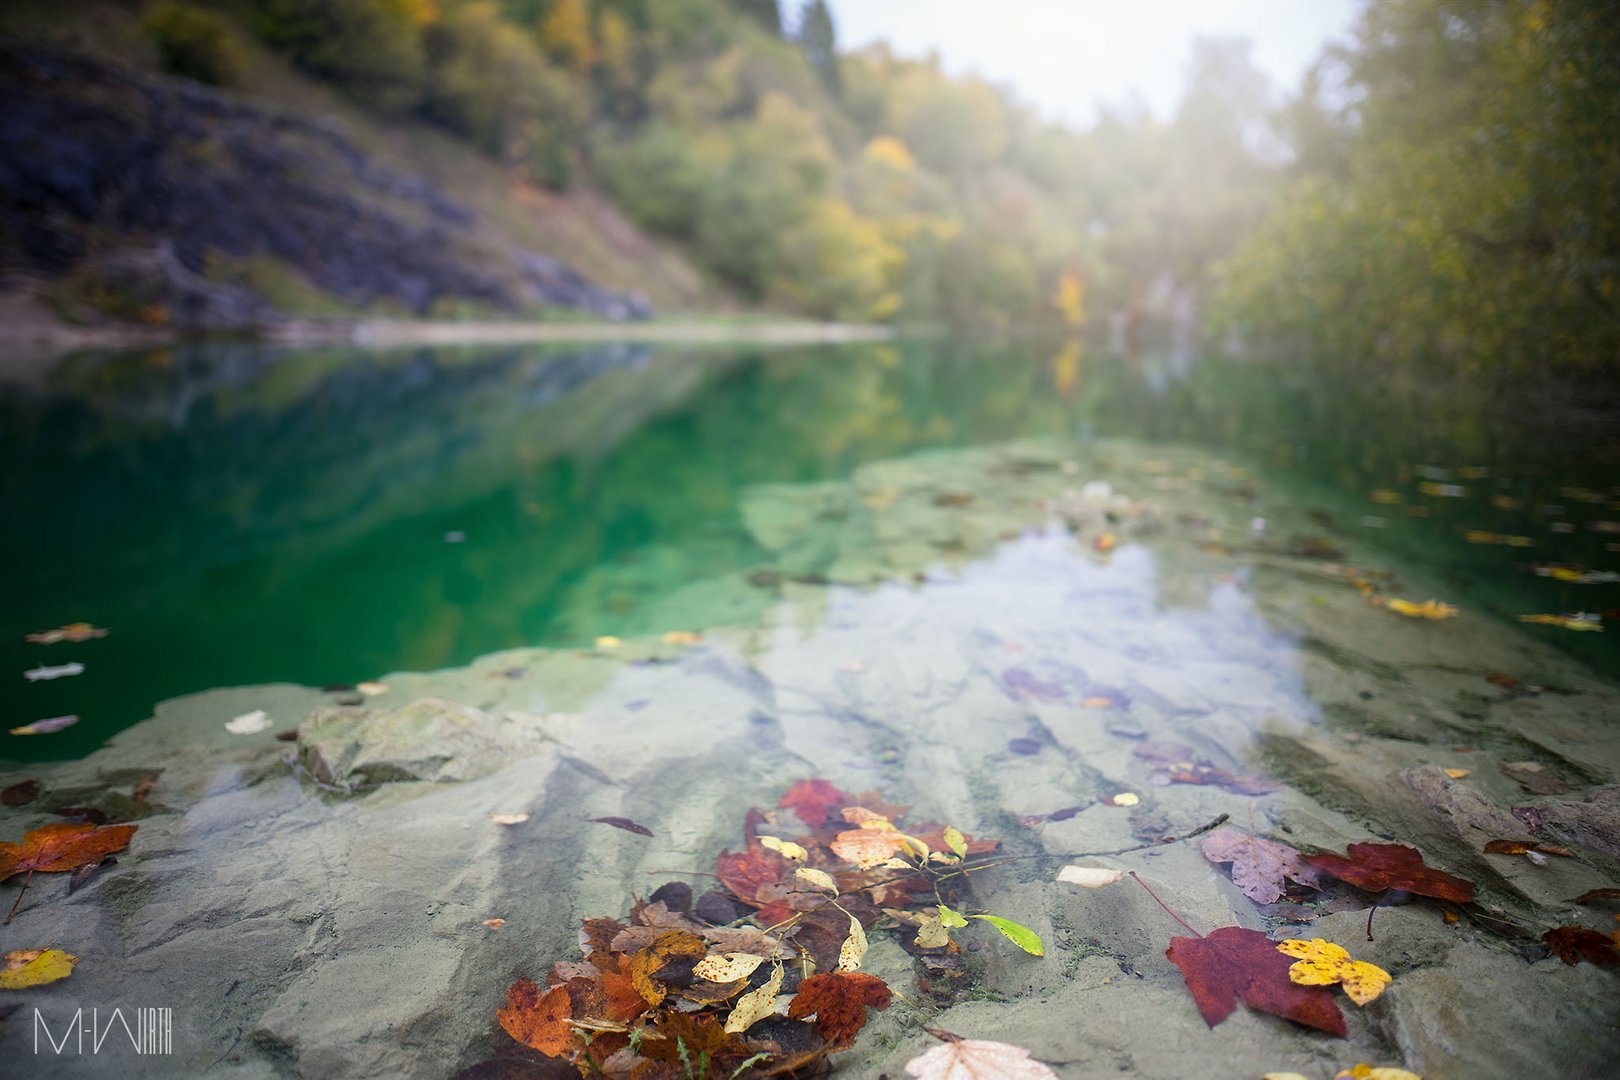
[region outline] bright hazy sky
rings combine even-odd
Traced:
[[[937,50],[945,69],[955,74],[971,71],[1014,87],[1017,97],[1036,106],[1045,115],[1080,125],[1090,124],[1097,101],[1120,102],[1136,95],[1160,118],[1168,118],[1179,98],[1194,36],[1244,36],[1253,42],[1252,58],[1279,88],[1291,90],[1327,40],[1344,38],[1360,6],[1359,0],[831,0],[842,50],[887,40],[898,55],[918,58]],[[784,11],[797,7],[787,0]]]

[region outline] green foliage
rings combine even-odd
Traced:
[[[300,68],[331,81],[361,101],[395,112],[413,106],[420,98],[424,65],[420,28],[434,13],[429,0],[251,0],[253,28],[268,44],[285,52]]]
[[[989,923],[1020,948],[1031,955],[1044,956],[1044,946],[1039,936],[1031,929],[1013,921],[1001,917],[985,914],[979,914],[968,917],[983,920]]]
[[[1620,30],[1610,6],[1590,0],[1507,0],[1491,4],[1436,0],[1424,3],[1378,3],[1366,10],[1352,49],[1341,58],[1358,99],[1334,122],[1315,117],[1315,135],[1345,130],[1338,159],[1322,149],[1322,139],[1301,148],[1312,168],[1231,262],[1225,315],[1258,339],[1292,347],[1341,365],[1428,366],[1472,373],[1501,367],[1540,370],[1611,368],[1620,352],[1616,289],[1620,281],[1620,130]]]
[[[213,85],[228,86],[239,81],[245,64],[242,47],[225,21],[213,13],[177,0],[159,4],[149,12],[143,22],[143,28],[152,41],[164,70],[178,76]]]
[[[498,159],[524,167],[533,178],[552,187],[564,187],[571,177],[572,151],[588,111],[588,102],[578,83],[548,63],[531,37],[502,19],[496,4],[484,0],[457,6],[423,30],[426,76],[420,109],[424,116],[464,136]]]

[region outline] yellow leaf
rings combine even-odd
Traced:
[[[967,922],[964,916],[944,904],[937,905],[942,924],[947,927],[967,927]]]
[[[1333,1080],[1423,1080],[1419,1075],[1404,1069],[1393,1067],[1373,1067],[1363,1062],[1343,1070],[1336,1074]]]
[[[944,832],[944,838],[948,847],[959,857],[965,857],[967,853],[967,847],[965,835],[953,826],[948,826]]]
[[[693,973],[699,977],[713,982],[722,983],[734,982],[744,978],[751,974],[765,961],[765,957],[747,953],[733,952],[706,956],[693,967]]]
[[[1140,798],[1135,793],[1129,792],[1123,792],[1113,795],[1111,798],[1112,805],[1120,807],[1134,806],[1139,804]]]
[[[18,990],[46,984],[68,977],[79,959],[75,956],[56,949],[40,950],[22,950],[6,953],[0,972],[0,989]]]
[[[1433,619],[1437,620],[1455,617],[1460,613],[1456,607],[1433,599],[1420,603],[1416,603],[1392,597],[1387,602],[1388,609],[1408,617]]]
[[[802,846],[790,841],[784,841],[776,837],[763,835],[758,838],[763,847],[777,852],[785,858],[793,862],[804,862],[808,857],[808,853]]]
[[[1518,616],[1520,622],[1555,626],[1574,631],[1603,632],[1603,626],[1599,617],[1568,616],[1551,614],[1532,614]]]
[[[725,1032],[734,1034],[743,1032],[753,1024],[774,1012],[777,995],[784,977],[784,969],[780,963],[776,963],[770,978],[765,984],[741,997],[724,1024]]]
[[[1304,1075],[1296,1072],[1272,1072],[1263,1075],[1262,1080],[1309,1080]]]
[[[1344,948],[1323,939],[1283,941],[1277,945],[1278,951],[1299,960],[1288,970],[1292,982],[1303,985],[1341,985],[1349,997],[1360,1007],[1379,997],[1392,978],[1386,971],[1370,963],[1354,960]]]
[[[595,639],[595,646],[602,649],[614,649],[619,647],[622,643],[618,637],[611,635],[602,635]]]
[[[840,948],[838,971],[851,972],[859,969],[868,949],[868,942],[860,922],[852,916],[850,922],[850,934]]]
[[[838,884],[830,875],[823,871],[814,868],[800,867],[794,871],[795,878],[809,884],[813,887],[826,890],[835,894],[840,891]]]
[[[1443,770],[1450,778],[1459,779],[1469,776],[1470,770],[1459,768],[1447,768]]]
[[[925,911],[918,913],[919,929],[914,942],[920,948],[940,948],[949,944],[950,937],[939,914]]]

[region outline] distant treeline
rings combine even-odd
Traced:
[[[242,27],[301,67],[371,107],[436,123],[541,185],[601,187],[644,227],[682,242],[699,263],[751,301],[826,318],[945,323],[992,332],[1074,328],[1107,315],[1126,339],[1165,319],[1208,326],[1249,347],[1347,362],[1592,367],[1614,363],[1620,328],[1615,311],[1620,232],[1620,25],[1608,0],[1374,0],[1347,46],[1329,49],[1289,101],[1275,95],[1239,40],[1196,41],[1181,105],[1167,121],[1130,106],[1108,108],[1083,132],[1044,119],[998,86],[879,49],[843,53],[825,0],[786,10],[775,0],[165,0],[146,21],[172,71],[222,83],[232,79],[232,35]]]

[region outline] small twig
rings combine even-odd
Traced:
[[[4,925],[9,925],[17,911],[23,897],[35,871],[30,869],[8,914],[4,921]]]
[[[1134,879],[1176,922],[1199,938],[1204,936],[1192,927],[1166,905],[1157,895],[1139,876],[1133,869],[1128,872],[1130,877]]]
[[[1378,902],[1376,899],[1369,909],[1369,912],[1366,927],[1366,937],[1369,942],[1374,941],[1372,930],[1373,917],[1378,907]]]

